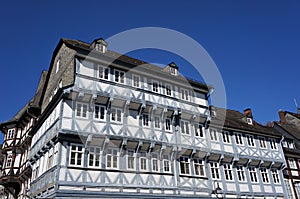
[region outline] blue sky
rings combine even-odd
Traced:
[[[184,1],[172,0],[172,2],[155,0],[149,1],[132,0],[122,1],[67,1],[11,1],[1,2],[0,13],[0,57],[1,61],[0,76],[1,101],[0,106],[0,122],[8,120],[29,101],[34,94],[42,69],[48,69],[52,53],[60,38],[65,37],[90,42],[99,37],[107,38],[115,34],[129,29],[143,27],[160,27],[172,29],[183,33],[200,43],[210,55],[218,67],[224,80],[227,97],[227,108],[243,111],[245,108],[252,107],[254,118],[263,124],[269,121],[278,120],[277,110],[281,109],[295,112],[294,97],[300,105],[300,89],[299,85],[300,63],[300,1],[280,1],[240,0],[232,1],[196,0]],[[193,78],[193,72],[185,67],[186,61],[170,53],[152,50],[132,52],[131,55],[151,63],[159,63],[165,65],[174,60],[181,68],[185,68],[182,73]]]

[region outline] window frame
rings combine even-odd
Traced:
[[[256,168],[253,166],[249,167],[248,166],[248,170],[250,178],[250,182],[253,183],[258,183],[258,178]]]
[[[209,128],[209,132],[210,138],[211,141],[218,142],[219,138],[218,137],[218,133],[217,129],[213,128]],[[212,131],[214,131],[213,135],[212,132]]]
[[[220,164],[217,162],[211,162],[209,163],[210,167],[211,175],[212,179],[217,180],[221,179],[220,170]]]
[[[231,136],[229,132],[227,131],[222,131],[222,137],[223,143],[230,144],[231,142]]]
[[[136,88],[140,88],[141,86],[141,80],[140,75],[134,74],[132,76],[132,86]],[[135,78],[139,79],[138,80],[137,82]]]
[[[158,172],[160,171],[160,167],[159,154],[157,153],[153,153],[152,151],[151,156],[151,171],[154,172]]]
[[[161,129],[161,124],[160,117],[158,116],[154,116],[154,122],[153,120],[154,124],[154,128],[157,129]]]
[[[180,99],[182,100],[189,101],[190,99],[189,90],[187,89],[181,88],[180,91]]]
[[[237,165],[236,167],[236,171],[239,183],[240,182],[246,182],[246,179],[244,167],[240,165]]]
[[[246,136],[247,138],[247,143],[249,147],[255,147],[255,140],[253,135],[248,135]]]
[[[80,102],[76,102],[75,116],[78,118],[86,118],[84,119],[88,118],[89,111],[88,108],[89,110],[89,105],[86,103]],[[86,109],[84,108],[85,106],[86,108]],[[79,107],[80,105],[80,109]]]
[[[234,181],[233,174],[233,172],[232,165],[227,163],[225,164],[223,164],[224,174],[226,182],[227,181]]]
[[[264,137],[258,137],[259,141],[259,144],[260,148],[266,149],[267,148],[266,141]]]
[[[172,122],[171,118],[166,118],[165,121],[165,125],[164,125],[166,133],[167,132],[172,132]]]
[[[166,154],[163,154],[162,161],[163,161],[162,165],[163,163],[163,172],[166,173],[171,173],[171,167],[170,160],[170,156]],[[167,168],[169,169],[166,169]]]
[[[159,93],[159,82],[155,80],[152,80],[152,85],[151,83],[152,87],[152,92],[157,93]]]
[[[5,168],[9,168],[12,167],[12,154],[7,154],[5,166]]]
[[[242,145],[240,146],[244,145],[243,139],[243,135],[240,133],[235,133],[235,143],[238,145]]]
[[[280,184],[280,178],[278,173],[278,169],[272,168],[271,171],[272,177],[274,184]]]
[[[194,126],[194,131],[195,137],[202,138],[204,138],[204,133],[203,126],[201,124],[197,123],[196,123],[192,126]]]
[[[101,148],[99,147],[94,146],[90,146],[89,148],[88,161],[88,167],[99,168],[101,168]],[[91,163],[91,159],[92,161],[92,166]],[[96,164],[98,161],[98,165]]]
[[[107,66],[104,66],[100,64],[98,64],[98,78],[101,79],[105,80],[109,80],[110,70],[111,69]],[[100,69],[101,67],[101,71]]]
[[[119,169],[119,150],[116,148],[110,148],[106,149],[106,161],[105,168],[108,169]],[[110,166],[107,165],[109,165],[108,163],[110,159]],[[115,165],[114,163],[116,162],[116,166]],[[114,158],[116,158],[116,161],[115,160]],[[111,153],[108,152],[112,151],[111,152]],[[109,157],[111,158],[108,158]]]
[[[123,110],[120,108],[115,107],[111,107],[110,114],[110,120],[117,123],[122,123],[123,121]]]
[[[134,150],[133,149],[129,149],[128,151],[127,149],[126,156],[127,156],[126,159],[126,165],[128,170],[135,170],[136,166],[136,155]]]
[[[195,158],[193,159],[194,167],[194,174],[197,176],[205,177],[206,176],[205,171],[205,161],[201,159],[197,158]]]
[[[84,145],[71,143],[70,146],[70,150],[69,165],[72,166],[78,167],[82,167],[84,162],[84,154],[85,150],[83,146]],[[75,154],[74,159],[74,163],[72,163],[72,158],[73,160],[72,156],[73,152]],[[78,160],[79,158],[78,157],[80,153],[80,164],[78,164],[79,161]],[[80,150],[79,151],[79,146],[82,149]],[[72,148],[75,147],[75,149]]]
[[[147,152],[143,151],[139,153],[139,167],[140,171],[148,171],[148,163]]]
[[[120,70],[116,69],[114,69],[114,82],[121,84],[125,84],[126,82],[126,75],[125,71]],[[118,72],[118,76],[117,74]]]
[[[260,167],[260,172],[263,184],[264,183],[265,183],[269,184],[270,182],[270,178],[269,177],[267,168],[263,167],[261,169]]]
[[[142,116],[142,126],[146,127],[150,127],[150,115],[147,113],[143,113]]]
[[[189,157],[185,156],[181,156],[179,159],[180,170],[180,174],[183,175],[191,175],[190,159]]]
[[[180,123],[181,134],[190,136],[191,135],[190,122],[191,121],[185,120],[181,120]]]
[[[272,139],[269,139],[270,147],[272,150],[277,150],[277,144],[275,139],[274,138],[270,138]]]
[[[16,130],[13,128],[9,129],[8,128],[7,134],[7,138],[5,139],[14,139],[15,138],[15,134]]]
[[[164,93],[168,96],[172,96],[172,86],[169,84],[165,84],[165,92],[167,93]]]
[[[94,114],[94,119],[96,120],[105,121],[106,119],[106,112],[107,114],[106,107],[104,105],[96,104],[95,103]],[[103,112],[102,114],[102,110],[103,108]],[[98,111],[96,110],[99,109]],[[103,119],[102,117],[103,115]]]

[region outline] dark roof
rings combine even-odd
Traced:
[[[299,119],[300,119],[300,115],[298,113],[288,112],[290,111],[285,111],[285,114],[287,114],[287,113]]]
[[[143,68],[150,70],[154,72],[158,72],[160,74],[168,75],[172,79],[177,79],[183,81],[188,81],[192,84],[198,86],[207,90],[207,91],[212,88],[212,86],[196,80],[194,80],[190,78],[185,77],[182,75],[178,74],[178,76],[176,76],[169,74],[163,70],[164,68],[151,64],[141,60],[137,59],[109,50],[107,50],[105,54],[105,55],[114,59],[126,62],[136,66],[143,65]],[[93,50],[92,45],[82,41],[63,38],[61,40],[67,45],[71,47],[77,47],[82,48],[86,50],[91,51]]]
[[[40,103],[42,92],[44,85],[47,74],[47,71],[42,71],[42,76],[41,74],[40,80],[38,86],[38,87],[34,96],[24,107],[22,107],[20,111],[18,111],[14,117],[7,121],[2,123],[1,126],[6,123],[9,123],[19,121],[20,118],[26,113],[27,109],[31,108],[31,107],[35,108],[39,108],[40,107]]]
[[[274,129],[273,127],[269,127],[261,124],[257,122],[252,118],[252,125],[247,123],[247,117],[242,114],[241,112],[234,110],[227,109],[221,108],[216,108],[216,117],[213,117],[211,123],[212,125],[221,126],[224,124],[224,128],[227,129],[234,129],[242,131],[253,132],[261,134],[279,136],[281,136],[279,132]]]
[[[299,128],[293,124],[287,123],[277,122],[273,122],[276,124],[284,130],[293,136],[297,139],[300,140],[300,128]]]

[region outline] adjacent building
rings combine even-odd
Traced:
[[[284,171],[284,178],[289,199],[296,199],[300,198],[300,109],[298,109],[298,113],[294,113],[280,110],[279,113],[280,122],[274,122],[274,128],[278,130],[282,135],[284,137],[284,141],[282,143],[283,148],[286,161],[287,165]]]
[[[12,120],[1,124],[1,130],[5,135],[3,148],[5,156],[5,164],[2,169],[3,175],[0,179],[0,184],[4,185],[13,197],[48,198],[258,198],[282,198],[287,196],[282,171],[285,166],[285,160],[281,144],[283,140],[281,135],[277,130],[259,124],[254,121],[251,110],[247,109],[244,114],[237,111],[221,109],[209,105],[208,100],[212,87],[180,75],[180,68],[173,62],[163,68],[108,50],[106,42],[102,39],[94,40],[91,44],[75,40],[61,39],[54,52],[48,72],[43,73],[36,96]]]

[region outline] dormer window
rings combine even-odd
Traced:
[[[101,38],[100,39],[94,40],[92,44],[92,45],[95,49],[95,50],[99,52],[104,53],[107,51],[107,47],[108,43],[103,40],[105,39]]]
[[[253,125],[253,120],[250,118],[246,118],[247,122],[249,125]]]
[[[178,74],[178,66],[173,62],[171,62],[171,63],[167,65],[164,69],[164,71],[165,71],[171,74],[172,75],[173,75],[177,76]]]
[[[15,129],[10,129],[8,130],[7,139],[13,139],[15,134]]]
[[[170,67],[170,69],[169,70],[172,75],[177,75],[177,69]]]
[[[106,51],[106,46],[105,46],[102,44],[97,44],[96,46],[96,50],[100,52],[105,53]]]

